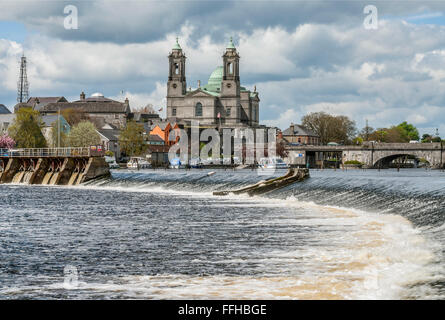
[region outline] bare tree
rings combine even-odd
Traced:
[[[322,144],[326,144],[329,142],[335,142],[345,144],[351,143],[354,138],[356,131],[356,126],[354,121],[349,119],[347,116],[335,116],[328,114],[324,112],[314,112],[304,116],[302,119],[302,125],[310,129],[319,135]]]

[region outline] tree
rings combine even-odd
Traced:
[[[83,121],[90,121],[90,118],[88,114],[81,108],[73,109],[75,108],[67,108],[62,110],[61,109],[61,114],[69,124],[70,126],[74,126]]]
[[[316,112],[305,115],[302,119],[302,125],[310,129],[316,133],[320,138],[321,144],[326,144],[329,142],[335,142],[345,144],[351,143],[356,133],[356,129],[355,122],[351,120],[346,116],[335,116],[328,114],[324,112]]]
[[[5,133],[6,134],[1,135],[0,138],[0,148],[9,149],[13,148],[15,146],[15,142],[9,135]]]
[[[359,137],[363,139],[363,141],[366,141],[373,140],[369,138],[374,132],[375,131],[374,128],[371,127],[367,125],[360,131],[359,136]]]
[[[423,134],[421,141],[423,143],[440,142],[443,140],[438,136],[433,136],[429,134]]]
[[[73,127],[70,132],[68,136],[68,142],[71,147],[88,147],[92,145],[97,145],[101,143],[100,136],[96,130],[94,124],[88,121],[82,121]]]
[[[405,120],[404,122],[400,123],[397,127],[401,129],[401,132],[403,136],[406,136],[408,141],[411,140],[419,140],[419,133],[416,127],[415,128],[412,124],[408,124]]]
[[[401,128],[397,126],[393,126],[389,128],[380,128],[375,131],[370,135],[369,136],[369,140],[373,140],[382,142],[387,143],[404,143],[409,142],[410,138],[406,135],[402,128]]]
[[[17,111],[15,119],[13,123],[8,130],[9,134],[15,141],[18,147],[23,148],[41,148],[46,147],[46,139],[42,133],[43,123],[40,116],[39,112],[30,108],[21,108]]]
[[[119,139],[119,145],[121,150],[128,156],[140,155],[146,151],[147,146],[145,143],[143,134],[144,132],[144,128],[142,124],[139,124],[134,121],[128,121],[125,129],[120,132]]]

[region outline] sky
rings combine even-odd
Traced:
[[[364,127],[367,119],[370,126],[376,128],[386,127],[406,121],[415,125],[421,133],[434,134],[438,127],[440,135],[445,136],[445,0],[427,1],[403,0],[368,1],[291,1],[265,1],[261,0],[227,1],[196,0],[190,1],[123,1],[119,0],[97,1],[46,1],[0,0],[0,102],[12,110],[16,102],[20,56],[25,53],[28,63],[28,80],[30,84],[30,96],[65,96],[69,101],[78,100],[82,90],[88,96],[99,91],[107,97],[122,101],[128,96],[132,109],[151,104],[165,117],[166,87],[168,68],[168,55],[177,38],[187,57],[186,66],[187,85],[196,89],[198,80],[205,84],[213,70],[223,62],[221,57],[231,36],[240,55],[240,72],[241,84],[251,90],[256,86],[260,100],[260,123],[286,129],[291,122],[300,123],[303,116],[310,112],[324,111],[336,115],[346,115],[356,122],[358,129]],[[77,28],[65,28],[74,11],[63,11],[69,4],[77,10]],[[375,28],[369,28],[369,12],[364,10],[367,5],[374,5],[377,11]]]

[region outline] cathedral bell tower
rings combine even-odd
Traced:
[[[230,37],[230,41],[223,56],[223,79],[221,85],[221,96],[227,96],[238,97],[240,94],[240,89],[239,66],[239,61],[240,57],[237,52],[232,40]]]
[[[172,52],[168,55],[169,61],[169,74],[167,86],[167,98],[172,97],[183,97],[186,93],[186,87],[185,66],[185,62],[186,58],[178,42],[178,38],[176,38],[176,43],[172,49]]]

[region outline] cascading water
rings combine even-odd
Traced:
[[[206,299],[245,298],[268,299],[374,299],[443,299],[445,295],[444,253],[445,243],[445,173],[438,171],[412,170],[387,170],[311,171],[311,179],[258,197],[236,196],[217,197],[212,195],[213,191],[239,188],[286,173],[280,170],[271,175],[258,175],[256,171],[247,170],[231,171],[218,170],[211,176],[207,170],[176,171],[166,170],[118,171],[113,172],[112,178],[100,180],[73,187],[0,185],[3,211],[0,215],[0,229],[5,236],[0,251],[0,297],[101,298]],[[74,290],[65,290],[62,271],[67,264],[79,269],[79,282]]]

